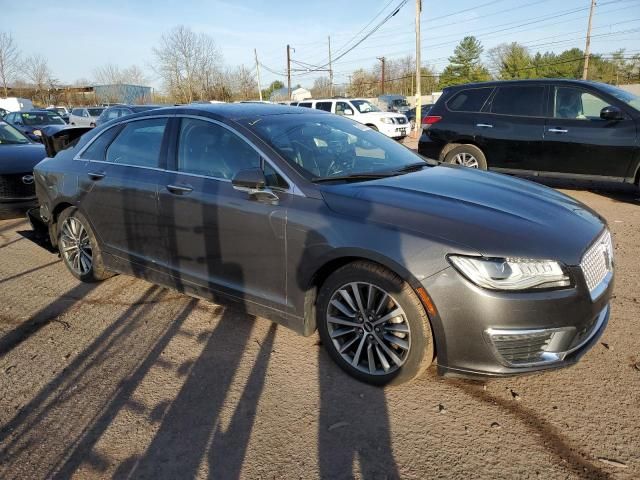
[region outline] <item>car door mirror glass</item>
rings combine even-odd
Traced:
[[[619,120],[623,119],[623,114],[621,110],[617,107],[613,106],[607,106],[602,108],[600,112],[600,118],[604,120]]]
[[[259,168],[242,169],[236,173],[232,180],[232,184],[235,189],[249,192],[257,190],[264,190],[266,186],[266,179],[263,171]]]

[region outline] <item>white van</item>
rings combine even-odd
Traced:
[[[405,115],[398,113],[388,112],[384,112],[368,101],[364,99],[340,99],[327,99],[307,100],[299,102],[296,106],[301,107],[313,108],[345,116],[365,125],[392,138],[401,139],[407,136],[410,132],[410,125]]]
[[[8,97],[4,98],[0,98],[0,108],[1,108],[9,112],[25,111],[34,110],[33,104],[31,100],[22,98],[14,97]]]

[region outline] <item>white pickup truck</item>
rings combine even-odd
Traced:
[[[349,99],[339,98],[337,99],[326,99],[306,100],[298,103],[297,106],[302,107],[313,108],[330,112],[338,115],[342,115],[352,119],[384,134],[392,138],[399,139],[406,137],[410,132],[410,125],[407,118],[404,114],[390,112],[383,112],[378,108],[367,100],[363,99]]]

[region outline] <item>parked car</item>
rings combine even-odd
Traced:
[[[411,108],[405,96],[401,95],[382,95],[378,97],[379,107],[382,111],[394,112],[406,114],[407,111]]]
[[[22,111],[27,111],[35,109],[31,100],[17,97],[6,97],[4,98],[0,98],[0,108],[1,108],[9,112]]]
[[[67,107],[62,106],[58,106],[56,107],[50,107],[45,110],[47,110],[57,114],[67,123],[69,123],[69,119],[70,111]]]
[[[10,123],[17,128],[24,134],[32,140],[41,142],[42,130],[45,126],[57,126],[62,129],[66,126],[66,122],[56,113],[45,110],[31,110],[29,111],[10,112],[3,120]]]
[[[33,171],[33,167],[46,156],[43,145],[34,143],[17,129],[3,120],[0,120],[0,202],[18,202],[26,204],[34,204],[36,198]]]
[[[95,122],[96,126],[121,117],[135,113],[161,108],[163,106],[155,105],[116,105],[105,108]]]
[[[98,117],[102,114],[106,107],[80,107],[72,109],[71,113],[69,117],[69,124],[76,126],[84,126],[95,127]]]
[[[590,180],[608,180],[638,184],[640,164],[640,97],[610,85],[588,81],[572,80],[546,80],[535,80],[477,83],[447,88],[423,122],[424,130],[419,142],[419,153],[442,162],[455,163],[474,168],[495,170],[507,173]]]
[[[368,101],[363,99],[348,99],[341,98],[337,99],[329,99],[307,100],[298,103],[297,106],[318,109],[339,115],[346,116],[375,130],[379,131],[392,138],[401,139],[408,135],[410,126],[405,115],[397,113],[387,112],[383,112],[377,107]]]
[[[364,381],[379,384],[404,382],[418,376],[438,354],[438,372],[459,375],[509,375],[573,365],[598,339],[608,321],[613,284],[613,250],[605,221],[582,203],[546,187],[512,177],[453,166],[430,167],[417,154],[385,136],[345,118],[319,111],[278,105],[227,104],[187,106],[133,114],[88,132],[72,147],[57,153],[49,146],[48,157],[34,168],[40,217],[72,275],[85,282],[104,280],[114,272],[128,273],[204,298],[239,302],[244,311],[276,321],[306,336],[317,330],[331,357],[347,372]]]
[[[404,113],[409,121],[412,130],[416,129],[415,128],[416,108],[414,107]],[[423,118],[428,115],[430,111],[434,104],[425,104],[421,106],[421,115]]]
[[[0,119],[3,119],[9,112],[3,108],[0,108]]]

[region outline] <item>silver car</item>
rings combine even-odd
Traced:
[[[77,107],[72,110],[69,116],[69,124],[79,126],[95,127],[97,118],[100,116],[105,109],[104,107]]]

